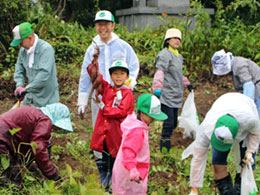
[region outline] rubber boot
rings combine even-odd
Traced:
[[[235,178],[234,189],[234,195],[240,195],[241,193],[241,178],[240,173],[237,173]]]
[[[111,172],[107,172],[106,182],[105,191],[109,193],[110,194],[112,194],[112,170]]]
[[[232,182],[232,178],[231,178],[230,174],[224,178],[217,180],[215,180],[216,187],[219,189],[220,195],[234,195],[234,191]]]
[[[169,138],[161,138],[160,141],[160,150],[162,153],[163,148],[166,148],[168,152],[169,152],[169,151],[171,147],[171,139]]]
[[[105,187],[103,186],[107,183],[106,181],[107,173],[103,170],[103,166],[102,159],[97,158],[95,161],[98,169],[98,171],[100,175],[100,180],[101,186]]]

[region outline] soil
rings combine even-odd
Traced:
[[[197,81],[192,85],[196,88],[194,90],[196,107],[197,109],[200,122],[202,121],[213,102],[220,96],[225,93],[234,91],[232,84],[231,76],[230,75],[223,77],[216,77],[206,80],[201,79]],[[90,106],[88,106],[86,111],[84,120],[81,120],[77,113],[77,90],[78,86],[77,79],[65,77],[61,78],[59,76],[59,83],[61,102],[68,106],[72,114],[72,121],[74,125],[74,132],[78,134],[78,138],[83,140],[87,140],[91,137],[91,133],[85,131],[82,127],[82,124],[90,128],[92,127],[91,118],[91,113]],[[15,88],[15,83],[12,81],[6,81],[0,78],[0,114],[1,114],[9,110],[16,102],[13,92]],[[182,130],[177,128],[173,133],[172,138],[172,146],[182,147],[186,147],[194,140],[190,138],[183,139],[183,135]],[[66,163],[70,164],[71,167],[78,167],[78,161],[74,159],[70,156],[63,153],[57,162],[55,162],[60,168],[64,168]],[[176,181],[177,175],[173,173],[169,174],[165,174],[163,171],[156,176],[157,178],[159,175],[160,180],[167,180]],[[67,141],[66,138],[62,138],[53,136],[53,142],[56,145],[60,145],[65,147]],[[141,93],[134,90],[135,102]],[[187,89],[185,89],[184,94],[184,102],[189,92]],[[138,85],[138,88],[150,88],[150,86],[142,86]],[[159,143],[153,143],[155,148],[159,148]],[[66,91],[65,89],[71,89]]]

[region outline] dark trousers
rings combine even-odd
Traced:
[[[178,108],[171,108],[163,104],[161,106],[162,113],[163,111],[168,117],[169,118],[165,120],[163,124],[163,127],[161,137],[164,138],[170,138],[174,129],[177,127],[178,112]]]
[[[112,157],[107,148],[105,141],[104,142],[102,155],[102,159],[103,171],[109,173],[107,172],[111,172],[112,175],[112,171],[115,160],[116,159]]]
[[[161,135],[160,146],[160,150],[162,153],[164,147],[165,148],[169,151],[171,147],[171,136],[173,131],[177,126],[178,112],[178,108],[171,108],[163,104],[161,106],[162,113],[163,111],[168,117],[169,118],[165,120],[163,124],[163,127]]]

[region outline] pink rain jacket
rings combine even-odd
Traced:
[[[147,124],[143,121],[138,120],[134,113],[127,116],[127,117],[121,124],[122,137],[122,141],[113,167],[112,182],[112,189],[114,195],[142,195],[146,194],[147,188],[148,176],[150,161],[150,155],[148,134],[149,130]],[[130,180],[130,170],[136,167],[142,177],[142,181],[138,184],[139,183]]]

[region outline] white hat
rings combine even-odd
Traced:
[[[129,71],[128,66],[126,62],[122,60],[117,60],[115,61],[114,61],[109,69],[109,73],[111,74],[113,70],[120,68],[126,70],[128,75],[129,73]]]
[[[172,29],[168,29],[165,36],[164,40],[166,40],[170,38],[179,38],[181,40],[182,39],[181,35],[181,31],[179,29],[173,28]]]
[[[230,52],[226,53],[223,48],[222,50],[215,52],[215,53],[212,57],[211,61],[213,69],[213,74],[218,75],[224,75],[229,73],[230,71],[231,73],[231,60],[230,56],[232,56],[232,52],[231,54]]]
[[[98,21],[102,20],[106,21],[115,22],[115,21],[114,17],[110,11],[104,10],[100,10],[102,11],[97,12],[95,18],[95,22]]]

